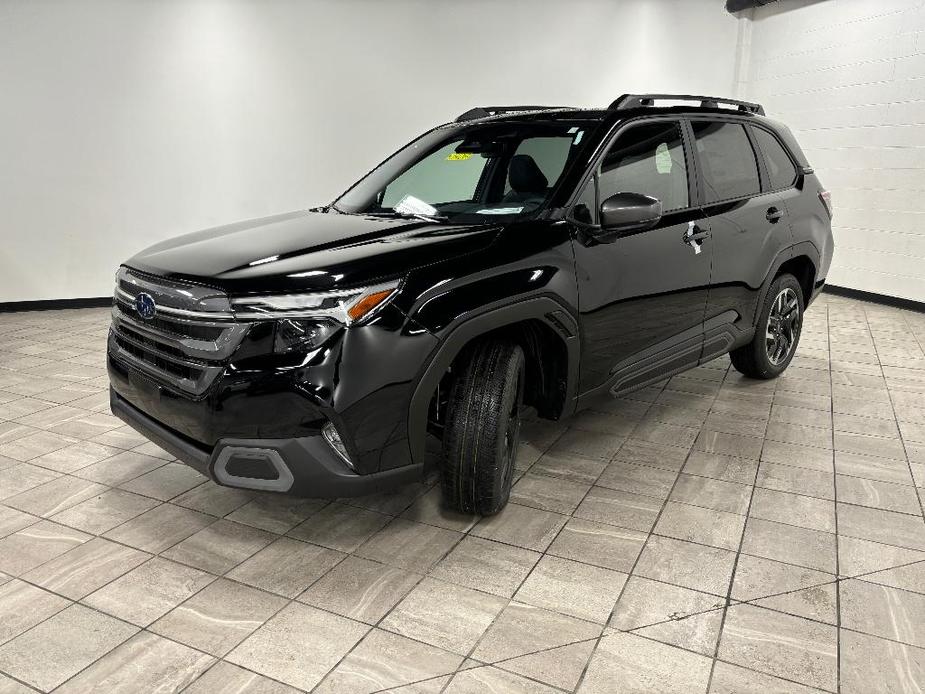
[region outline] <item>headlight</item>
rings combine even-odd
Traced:
[[[338,291],[234,298],[231,303],[236,318],[244,320],[277,320],[274,350],[279,353],[316,348],[339,328],[369,319],[385,306],[394,295],[398,287],[398,282]]]
[[[283,319],[276,322],[274,342],[274,352],[280,354],[295,351],[310,351],[321,345],[340,325],[332,321],[320,321],[293,319]]]

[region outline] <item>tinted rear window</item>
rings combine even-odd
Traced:
[[[744,126],[738,123],[695,121],[692,124],[695,136],[697,154],[699,159],[704,187],[705,202],[709,203],[756,194],[760,192],[760,183],[756,159]]]
[[[778,190],[790,187],[794,183],[796,176],[796,169],[787,153],[774,135],[761,128],[753,127],[752,131],[755,135],[759,147],[764,157],[771,190]]]

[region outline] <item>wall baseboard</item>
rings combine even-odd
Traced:
[[[13,312],[36,311],[70,309],[106,307],[112,305],[113,297],[91,297],[89,298],[65,299],[7,302],[0,302],[0,313]]]
[[[112,297],[91,297],[86,298],[9,302],[0,302],[0,313],[13,312],[52,310],[107,307],[112,304]],[[922,302],[826,284],[824,288],[824,293],[840,296],[921,312],[925,312],[925,302]]]
[[[825,284],[823,292],[828,294],[865,301],[920,312],[925,312],[925,302],[921,302],[913,300],[879,294],[870,292]]]

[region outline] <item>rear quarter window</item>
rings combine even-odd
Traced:
[[[778,190],[787,188],[793,185],[797,172],[791,158],[775,136],[763,128],[753,127],[752,130],[765,161],[771,190]]]

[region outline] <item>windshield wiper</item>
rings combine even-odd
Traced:
[[[366,213],[372,216],[395,217],[405,219],[416,219],[428,222],[441,223],[449,222],[449,218],[442,215],[429,215],[417,213],[408,213],[391,210],[386,211]]]

